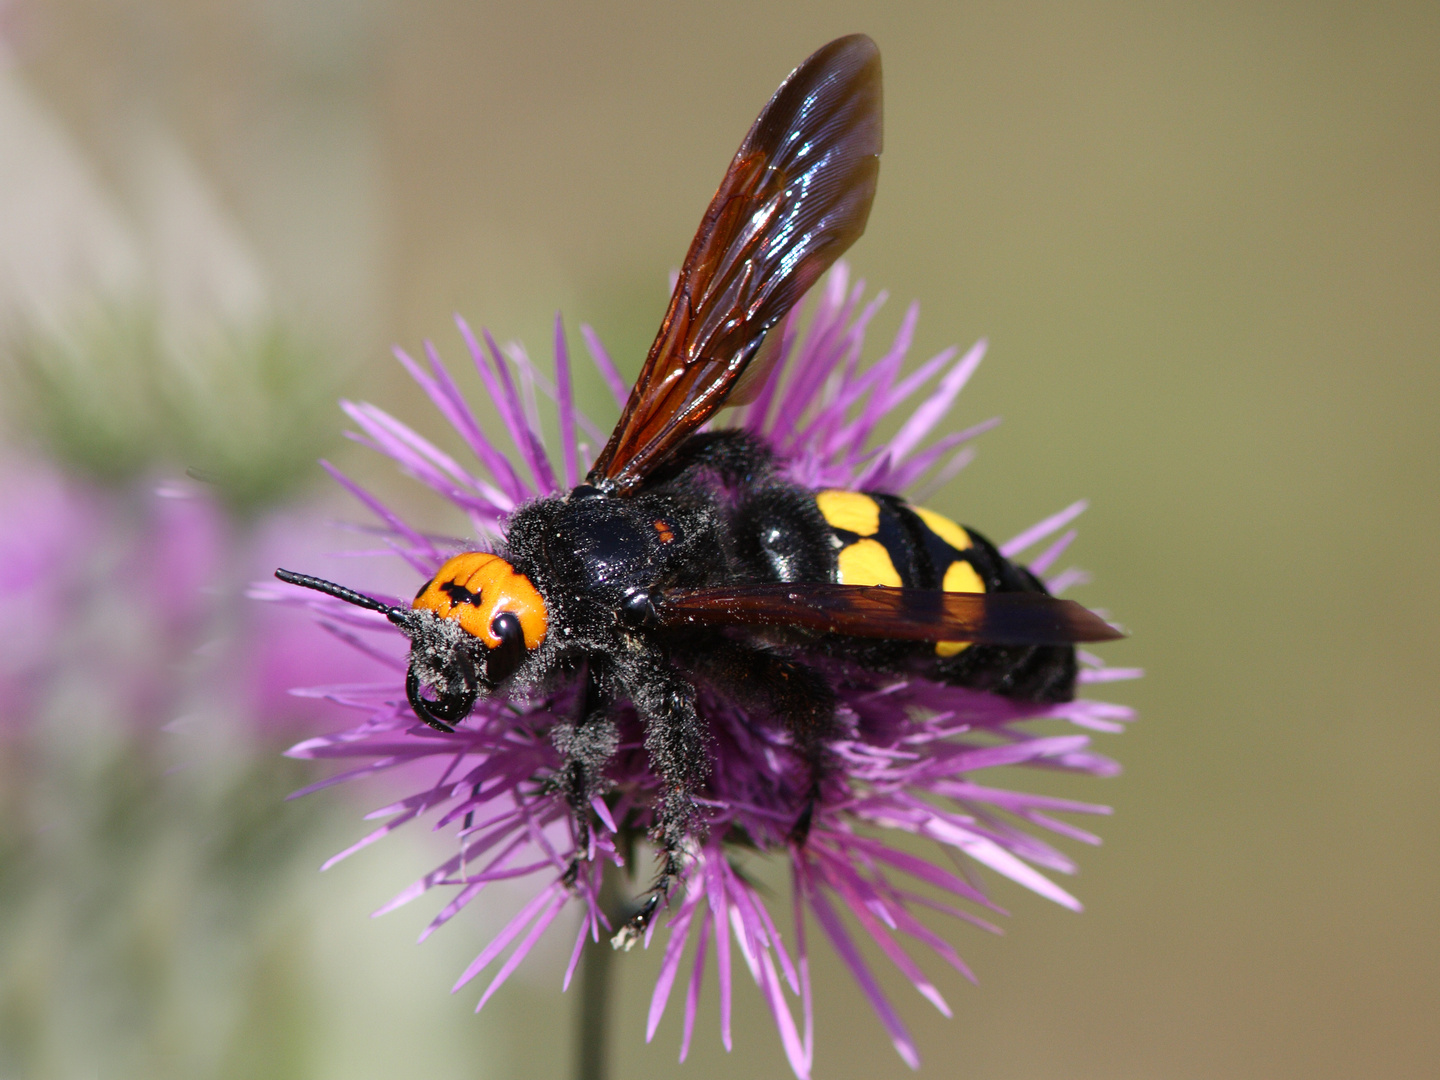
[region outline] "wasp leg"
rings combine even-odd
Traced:
[[[613,756],[618,744],[617,729],[609,714],[610,700],[603,692],[593,672],[587,672],[584,690],[578,701],[574,721],[556,726],[551,739],[565,759],[552,785],[565,797],[570,808],[576,836],[576,853],[563,877],[566,885],[572,885],[578,875],[580,861],[588,856],[590,845],[590,819],[592,799],[602,788],[605,767]]]
[[[659,868],[656,878],[639,903],[639,910],[612,939],[616,948],[630,948],[645,932],[659,907],[684,872],[687,844],[700,828],[693,794],[708,771],[704,736],[696,710],[694,687],[665,663],[657,662],[638,665],[625,675],[629,696],[645,724],[645,745],[653,767],[663,786],[650,835],[659,848]]]
[[[814,669],[770,652],[726,640],[703,654],[697,661],[698,670],[717,690],[747,710],[769,714],[782,722],[790,731],[796,751],[806,766],[802,807],[788,838],[799,846],[805,844],[821,792],[822,781],[833,769],[827,743],[835,734],[835,696],[827,681]]]

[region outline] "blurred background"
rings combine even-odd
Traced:
[[[1434,4],[818,3],[487,4],[436,0],[10,0],[0,4],[0,394],[0,1077],[552,1077],[569,1071],[572,1000],[553,957],[532,960],[479,1017],[447,988],[493,928],[473,909],[420,948],[413,941],[437,905],[422,901],[372,923],[367,914],[437,859],[419,830],[317,875],[386,794],[359,788],[282,801],[314,775],[278,751],[344,720],[285,688],[344,679],[351,659],[298,619],[243,599],[245,585],[281,563],[341,576],[326,554],[356,543],[337,523],[366,521],[313,464],[323,453],[430,528],[461,527],[421,489],[341,440],[340,394],[370,398],[430,435],[440,424],[388,354],[390,343],[460,354],[452,311],[546,356],[553,312],[596,326],[627,376],[636,372],[701,211],[747,126],[787,70],[832,36],[864,29],[885,56],[887,140],[879,196],[853,271],[894,297],[876,327],[887,338],[911,297],[922,305],[915,357],[988,336],[992,351],[954,413],[956,426],[1003,414],[975,464],[931,503],[999,539],[1082,496],[1091,500],[1075,555],[1096,577],[1075,598],[1112,611],[1134,634],[1104,654],[1149,673],[1113,694],[1142,713],[1130,733],[1098,740],[1127,770],[1114,781],[1053,779],[1048,790],[1115,806],[1100,849],[1079,851],[1081,916],[1001,885],[1006,937],[946,929],[981,978],[978,989],[941,977],[957,1016],[947,1021],[890,978],[931,1077],[1422,1077],[1440,1072],[1440,722],[1436,701],[1440,425],[1440,11]],[[908,1075],[840,964],[822,950],[816,961],[818,1077]],[[674,1009],[650,1047],[641,1038],[658,949],[616,963],[615,1076],[670,1074],[680,1037]],[[771,1020],[742,984],[733,1054],[720,1048],[710,993],[683,1076],[788,1076]],[[603,424],[613,415],[588,371],[579,384]]]

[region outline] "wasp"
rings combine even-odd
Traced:
[[[1069,701],[1076,683],[1075,643],[1120,637],[1104,620],[1073,602],[1051,597],[1033,573],[1006,560],[982,534],[893,495],[849,490],[810,490],[786,481],[769,446],[745,432],[700,430],[722,407],[748,403],[773,374],[779,351],[768,334],[865,228],[876,187],[882,143],[881,63],[877,46],[863,34],[829,42],[792,72],[753,123],[713,197],[683,263],[663,321],[613,433],[579,487],[516,508],[495,551],[457,553],[423,584],[409,607],[390,605],[328,581],[280,569],[279,579],[382,613],[410,639],[407,696],[417,718],[439,731],[452,732],[482,696],[533,694],[583,678],[577,714],[556,741],[565,759],[554,782],[571,807],[581,850],[616,740],[612,710],[629,702],[644,723],[646,751],[662,787],[651,820],[659,870],[620,937],[638,937],[684,871],[687,843],[705,827],[695,801],[707,775],[707,733],[696,707],[697,686],[705,684],[754,715],[783,725],[810,770],[811,791],[790,832],[792,843],[803,844],[830,765],[826,745],[838,732],[828,664],[921,677],[1028,701]]]

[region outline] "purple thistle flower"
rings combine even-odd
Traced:
[[[290,692],[303,664],[360,672],[362,658],[291,611],[236,606],[245,580],[279,551],[319,553],[322,546],[320,522],[276,512],[256,522],[238,524],[211,492],[184,480],[104,486],[31,454],[0,452],[0,740],[23,736],[47,710],[83,694],[84,709],[139,734],[153,732],[177,720],[198,697],[213,704],[219,714],[267,738],[293,737],[298,712]],[[225,576],[229,562],[242,567],[239,578]],[[313,706],[306,708],[307,722],[315,721]]]
[[[701,686],[697,706],[709,730],[710,773],[699,792],[707,833],[693,842],[687,876],[672,898],[663,961],[648,1014],[647,1039],[653,1036],[678,983],[684,984],[682,1062],[691,1044],[705,968],[713,962],[718,974],[721,1038],[728,1050],[735,950],[774,1016],[789,1063],[798,1077],[808,1077],[813,1061],[813,1017],[805,910],[848,966],[907,1064],[919,1064],[913,1041],[861,955],[853,923],[942,1014],[951,1009],[900,942],[908,938],[974,980],[958,953],[915,915],[933,909],[991,930],[983,914],[1000,912],[969,867],[976,863],[1072,910],[1080,903],[1041,871],[1073,872],[1071,860],[1041,837],[1048,833],[1096,844],[1096,836],[1054,817],[1056,813],[1108,814],[1107,807],[986,786],[975,778],[983,769],[1017,765],[1109,777],[1119,766],[1089,748],[1089,734],[1034,732],[1028,722],[1052,720],[1086,731],[1117,732],[1132,715],[1125,707],[1087,700],[1037,705],[915,678],[876,674],[835,662],[827,668],[844,733],[830,747],[842,767],[826,780],[803,847],[790,838],[808,795],[809,775],[788,734]],[[530,699],[483,698],[453,734],[421,725],[406,702],[404,640],[383,616],[328,598],[260,585],[256,595],[312,608],[331,632],[371,657],[381,673],[373,683],[320,686],[303,691],[364,713],[357,726],[293,746],[292,757],[360,762],[298,794],[411,765],[423,770],[423,786],[369,816],[386,822],[325,864],[329,866],[425,814],[456,836],[457,852],[383,907],[386,912],[442,885],[454,892],[421,937],[427,937],[496,882],[524,878],[536,883],[532,898],[461,973],[456,991],[497,963],[476,1010],[499,989],[568,904],[578,901],[582,918],[563,981],[568,988],[585,942],[613,929],[599,900],[603,872],[625,865],[627,843],[616,822],[648,824],[660,790],[634,709],[620,707],[608,795],[592,801],[600,825],[581,840],[564,797],[550,783],[565,758],[558,746],[577,707],[578,681]],[[773,447],[786,479],[800,485],[898,493],[932,491],[969,462],[971,441],[994,421],[924,444],[983,357],[984,342],[959,357],[952,348],[902,376],[918,312],[913,304],[881,359],[861,367],[865,331],[885,296],[862,303],[864,288],[838,263],[821,288],[806,326],[795,312],[782,324],[782,358],[759,395],[734,421]],[[501,538],[506,517],[520,504],[578,484],[605,435],[573,405],[568,349],[557,317],[553,384],[516,345],[504,350],[458,321],[473,362],[510,443],[498,446],[482,429],[434,348],[426,342],[424,364],[398,349],[396,355],[470,449],[475,462],[462,463],[375,406],[345,402],[361,441],[465,511],[483,547]],[[477,544],[436,539],[409,526],[366,490],[327,464],[330,473],[380,519],[383,543],[427,580],[451,554]],[[766,900],[730,860],[736,838],[752,849],[788,858],[793,876],[793,938],[785,940]],[[1028,566],[1048,576],[1075,534],[1067,525],[1085,508],[1078,502],[1002,546],[1010,559],[1050,540]],[[590,356],[621,405],[627,388],[592,329],[581,328]],[[892,841],[902,834],[933,840],[960,864],[958,872],[918,857]],[[554,401],[561,447],[557,472],[542,434],[536,392]],[[928,392],[891,440],[870,446],[876,427],[926,388]],[[1082,652],[1082,685],[1135,677]],[[1053,592],[1083,579],[1067,569],[1046,579]]]

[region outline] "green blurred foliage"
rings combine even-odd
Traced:
[[[39,441],[46,454],[67,467],[105,483],[123,484],[154,468],[167,449],[154,396],[159,350],[154,319],[146,314],[114,310],[98,314],[69,334],[18,333],[5,349],[6,401],[11,426]]]
[[[0,828],[0,1071],[9,1076],[225,1077],[305,1075],[315,1039],[303,1007],[315,992],[305,962],[307,927],[295,904],[296,869],[314,866],[317,809],[285,802],[284,797],[304,776],[299,767],[242,754],[237,762],[209,761],[180,780],[166,775],[168,764],[152,738],[112,738],[104,749],[78,748],[58,731],[36,730],[23,754],[9,745],[3,766],[6,810]]]
[[[316,479],[315,459],[337,440],[336,403],[345,369],[335,358],[278,323],[243,332],[232,332],[210,347],[209,354],[200,364],[187,364],[171,357],[160,391],[168,424],[177,434],[178,458],[216,485],[222,499],[239,513],[250,515],[292,497],[303,485]]]
[[[336,357],[275,320],[256,327],[223,329],[194,344],[167,341],[159,316],[150,306],[110,304],[76,317],[66,329],[17,331],[0,351],[9,424],[20,439],[36,443],[48,457],[83,477],[118,487],[148,476],[186,471],[214,487],[223,504],[243,520],[281,504],[315,479],[315,459],[337,440],[335,401],[345,372]]]

